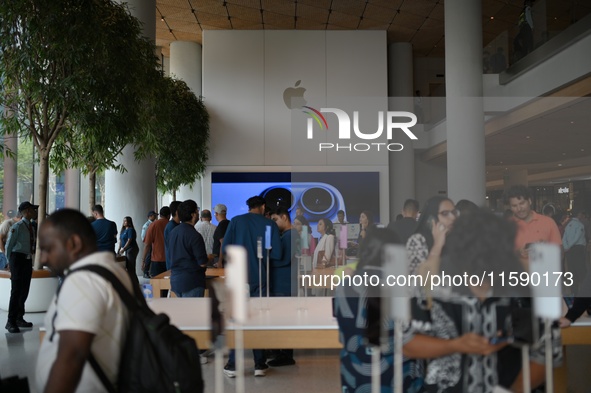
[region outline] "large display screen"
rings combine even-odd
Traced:
[[[369,211],[374,221],[379,223],[379,172],[299,172],[295,173],[283,172],[213,172],[212,177],[212,207],[219,203],[226,205],[228,209],[228,218],[248,212],[246,201],[250,197],[258,195],[265,198],[269,207],[284,206],[290,210],[293,219],[298,208],[309,221],[314,231],[319,218],[327,218],[333,222],[337,222],[337,212],[342,209],[345,213],[345,220],[350,223],[358,223],[361,211]]]

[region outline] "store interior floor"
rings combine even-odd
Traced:
[[[279,392],[283,393],[320,392],[341,392],[340,383],[338,350],[295,350],[296,365],[269,369],[266,377],[253,377],[254,367],[251,350],[246,350],[245,355],[245,392]],[[25,329],[19,334],[11,334],[4,330],[0,337],[0,376],[5,377],[16,375],[29,378],[32,393],[37,393],[34,384],[34,372],[39,344],[39,327],[43,325],[45,313],[28,313],[24,318],[34,324],[34,329]],[[567,346],[569,393],[591,393],[591,346],[586,346]],[[203,376],[207,392],[214,392],[215,368],[213,355],[208,364],[202,365]],[[224,376],[224,391],[229,392],[235,391],[236,379],[230,379]],[[4,328],[7,316],[5,311],[0,310],[0,327]]]

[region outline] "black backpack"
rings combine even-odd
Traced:
[[[121,392],[132,393],[137,392],[148,393],[152,392],[157,393],[202,393],[204,388],[202,377],[199,351],[194,340],[170,324],[169,318],[164,314],[155,314],[147,304],[136,281],[132,280],[134,295],[129,292],[111,271],[99,265],[90,265],[71,270],[68,275],[81,271],[90,271],[101,276],[112,285],[129,311],[130,320],[128,333],[122,350],[118,374],[118,389],[114,387],[91,353],[88,360],[97,375],[109,393]]]

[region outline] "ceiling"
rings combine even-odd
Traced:
[[[168,57],[170,42],[178,40],[202,43],[202,30],[259,30],[263,29],[284,30],[386,30],[388,42],[409,42],[413,44],[414,56],[419,57],[444,57],[444,0],[227,0],[157,0],[156,21],[156,45],[163,47],[163,54]],[[523,5],[523,0],[482,0],[483,47],[504,31],[514,29]],[[591,5],[581,1],[547,0],[546,17],[549,31],[561,31],[571,22],[575,2],[577,14],[591,12]]]
[[[263,29],[286,30],[386,30],[388,42],[408,42],[412,44],[415,57],[444,57],[444,0],[185,0],[156,0],[156,44],[162,48],[163,55],[169,57],[169,44],[176,40],[202,43],[202,30],[259,30]],[[487,134],[486,145],[487,187],[502,187],[502,180],[507,172],[517,169],[527,169],[529,174],[537,176],[539,184],[591,178],[591,138],[587,125],[591,123],[591,101],[587,98],[534,116],[508,126],[500,127]],[[482,0],[483,48],[505,31],[515,35],[516,25],[524,0]],[[571,0],[537,0],[545,2],[547,32],[561,32],[570,24],[591,12],[591,1]],[[446,166],[445,148],[429,159],[431,163]],[[587,78],[588,92],[580,95],[591,94],[591,78]]]

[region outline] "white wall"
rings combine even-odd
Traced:
[[[318,142],[337,143],[338,123],[335,114],[325,114],[329,130],[321,130],[315,125],[313,141],[306,139],[307,114],[298,109],[287,109],[283,99],[284,90],[301,81],[300,87],[305,87],[306,105],[317,109],[334,107],[346,110],[353,120],[352,111],[360,111],[360,127],[367,133],[376,132],[378,123],[378,112],[387,112],[387,44],[385,31],[236,31],[206,30],[203,34],[203,94],[210,117],[210,157],[203,185],[203,206],[211,205],[211,171],[302,171],[306,168],[316,171],[362,171],[375,170],[380,172],[380,200],[382,220],[388,220],[387,151],[374,152],[318,151]],[[386,131],[378,141],[386,143]]]

